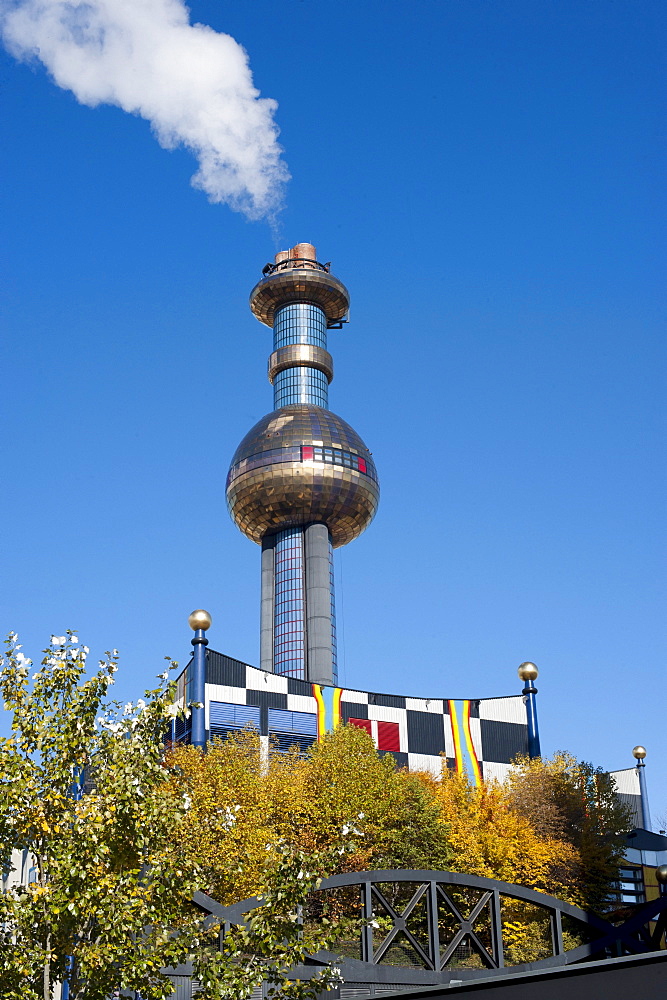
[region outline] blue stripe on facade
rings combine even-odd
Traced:
[[[290,733],[317,736],[317,718],[315,714],[302,712],[269,708],[268,715],[269,733]]]
[[[475,767],[470,755],[469,749],[467,744],[464,720],[464,701],[454,701],[457,715],[460,739],[460,747],[462,760],[464,769],[469,779],[474,783],[475,781]]]
[[[252,706],[247,706],[211,701],[209,705],[209,720],[210,728],[217,727],[222,727],[230,729],[241,729],[249,725],[254,725],[259,731],[260,725],[260,708]]]

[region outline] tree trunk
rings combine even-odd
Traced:
[[[46,944],[47,953],[45,959],[43,975],[43,1000],[51,1000],[50,966],[50,948],[51,934],[50,931],[47,935]]]

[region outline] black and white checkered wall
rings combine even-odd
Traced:
[[[464,746],[463,718],[465,714],[468,737],[468,750],[476,759],[483,779],[504,780],[514,756],[528,749],[526,713],[522,695],[477,699],[462,702],[441,698],[419,698],[344,689],[334,689],[341,722],[357,725],[369,732],[380,752],[392,753],[399,765],[440,775],[443,754],[449,767],[457,766],[456,739]],[[285,749],[295,744],[305,749],[315,741],[322,730],[322,698],[318,699],[312,683],[268,673],[209,649],[207,653],[206,727],[209,738],[221,737],[249,725],[255,726],[264,740]],[[179,679],[180,695],[185,696],[185,671]]]

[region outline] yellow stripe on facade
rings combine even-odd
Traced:
[[[477,787],[481,784],[481,773],[474,746],[470,726],[470,700],[463,701],[463,724],[466,743],[467,748],[474,774],[474,782]]]
[[[449,708],[450,720],[455,751],[456,772],[460,774],[464,772],[463,758],[461,746],[460,732],[455,702],[450,700],[448,703]]]
[[[326,710],[320,685],[313,683],[312,688],[317,705],[317,723],[318,741],[322,739],[326,731]]]

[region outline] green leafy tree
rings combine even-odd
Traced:
[[[0,661],[0,692],[12,717],[11,736],[0,739],[0,857],[5,875],[10,875],[13,851],[28,851],[34,859],[37,881],[0,892],[0,994],[4,1000],[51,1000],[58,982],[68,978],[74,1000],[106,1000],[117,988],[139,990],[144,1000],[164,1000],[172,994],[172,984],[160,970],[190,960],[203,986],[202,1000],[229,996],[245,998],[263,978],[289,996],[314,996],[337,976],[327,969],[318,983],[286,983],[288,970],[308,952],[326,945],[328,928],[302,933],[298,911],[318,883],[318,860],[286,848],[274,852],[275,865],[266,885],[265,901],[248,924],[220,938],[220,927],[192,904],[192,894],[202,886],[197,858],[185,858],[175,866],[169,849],[190,810],[189,796],[164,758],[163,740],[170,719],[178,713],[168,669],[160,677],[160,685],[135,704],[109,707],[106,698],[117,669],[118,651],[109,652],[92,675],[86,678],[87,648],[70,632],[54,637],[30,680],[31,661],[22,653],[16,634],[10,633],[5,657]],[[220,832],[223,839],[235,825],[233,813]],[[77,783],[85,776],[87,786],[84,795],[77,794]]]

